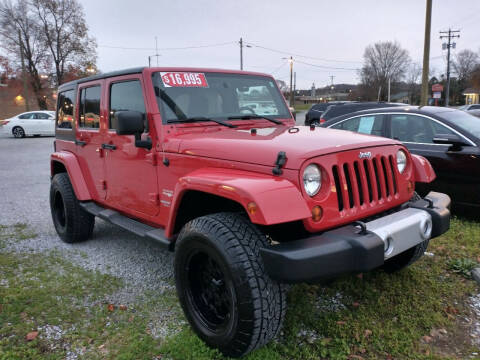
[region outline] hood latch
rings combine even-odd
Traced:
[[[287,159],[286,154],[286,152],[282,151],[280,151],[277,156],[276,163],[275,161],[275,166],[272,170],[272,173],[277,176],[282,174],[284,172],[280,169],[285,165]]]

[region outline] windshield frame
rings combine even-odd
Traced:
[[[222,116],[210,116],[198,115],[226,122],[235,121],[247,121],[256,120],[266,121],[261,117],[266,116],[278,120],[286,119],[291,120],[292,116],[286,101],[277,84],[274,78],[268,75],[255,74],[215,71],[200,71],[206,76],[208,84],[208,76],[212,74],[217,76],[234,77],[263,78],[266,84],[270,81],[273,85],[269,90],[271,95],[271,99],[279,111],[279,114],[245,113],[226,113]],[[160,73],[163,71],[153,71],[151,74],[152,83],[157,107],[162,119],[162,124],[192,124],[192,122],[186,121],[182,121],[183,119],[179,118],[177,113],[177,117],[169,119],[167,116],[165,106],[165,97],[162,102],[161,95],[166,95],[174,104],[174,102],[167,93],[164,86],[160,79]],[[191,71],[186,69],[174,71],[179,73],[200,72],[195,69]],[[247,119],[247,115],[252,115],[252,118]],[[232,117],[240,117],[237,119],[228,119]],[[184,116],[186,120],[191,116]],[[172,110],[172,106],[167,106]],[[180,115],[184,112],[180,110]],[[246,118],[241,119],[242,115]],[[282,107],[284,111],[282,114]],[[159,81],[161,82],[159,87]],[[192,116],[197,117],[197,115]]]

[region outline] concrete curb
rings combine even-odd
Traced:
[[[478,268],[474,268],[471,272],[471,274],[474,280],[480,285],[480,267],[476,267]]]

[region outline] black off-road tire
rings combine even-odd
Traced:
[[[91,235],[93,231],[95,221],[95,217],[81,208],[76,197],[67,173],[59,173],[54,176],[51,183],[50,192],[50,203],[52,218],[55,228],[60,238],[67,243],[72,243],[87,240]]]
[[[268,245],[266,237],[247,219],[239,214],[229,213],[217,213],[192,220],[184,226],[176,242],[175,255],[175,277],[178,296],[185,314],[195,332],[207,345],[219,349],[225,356],[240,357],[264,345],[276,337],[281,329],[286,310],[286,287],[268,277],[265,272],[259,249]]]
[[[426,240],[414,247],[386,261],[383,266],[384,271],[388,273],[392,273],[403,269],[409,266],[421,258],[424,254],[428,247],[429,241],[430,240]],[[416,191],[410,201],[416,201],[421,199],[421,197]]]
[[[24,138],[25,136],[25,132],[23,128],[19,126],[15,126],[12,130],[12,134],[14,137],[15,138]]]

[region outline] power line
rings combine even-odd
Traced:
[[[266,50],[282,54],[290,55],[303,58],[329,62],[335,62],[356,63],[361,63],[362,61],[339,60],[322,58],[315,57],[298,54],[287,51],[280,50],[267,47],[259,45],[254,43],[248,42],[249,45]]]
[[[193,46],[180,47],[158,48],[159,51],[184,50],[193,49],[203,48],[216,47],[228,45],[237,43],[235,41],[231,41],[229,42],[203,45]],[[119,46],[103,45],[98,45],[98,47],[105,48],[117,49],[128,50],[146,50],[150,51],[152,50],[156,50],[158,49],[147,47],[123,47]]]
[[[356,71],[361,70],[358,68],[351,68],[335,67],[323,65],[313,64],[306,62],[298,60],[295,61],[309,66],[325,69],[341,70],[345,70]]]

